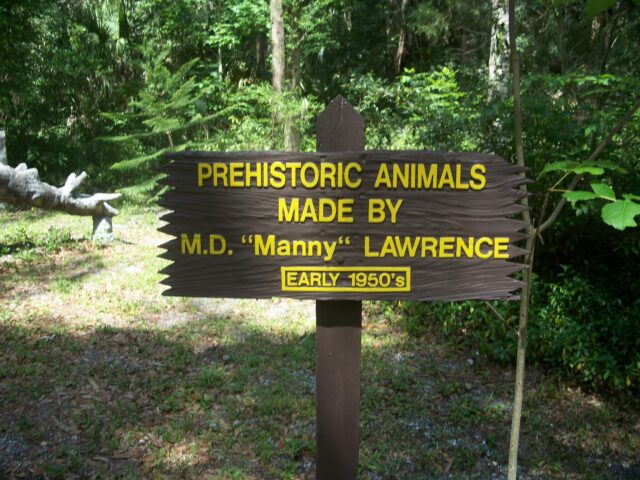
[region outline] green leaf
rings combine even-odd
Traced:
[[[598,167],[607,170],[616,171],[620,173],[628,173],[625,169],[619,165],[609,161],[587,161],[582,165],[589,166]]]
[[[599,176],[603,174],[604,174],[604,169],[600,167],[584,165],[582,165],[572,169],[573,172],[577,174],[581,174],[588,173],[595,176]]]
[[[608,185],[602,183],[598,183],[592,182],[591,187],[592,189],[598,197],[608,200],[615,201],[616,197],[615,193],[612,188]]]
[[[630,194],[624,194],[622,195],[625,200],[635,200],[640,201],[640,195]]]
[[[590,200],[598,198],[596,194],[591,192],[585,191],[568,191],[564,192],[564,196],[571,204],[575,206],[575,203],[579,201]]]
[[[587,173],[596,176],[604,174],[605,170],[622,170],[619,166],[611,162],[605,161],[588,161],[581,163],[574,161],[557,161],[547,164],[541,172],[540,175],[555,171],[572,172],[581,175]]]
[[[585,7],[585,16],[590,20],[594,18],[598,15],[606,10],[615,6],[616,0],[587,0]]]
[[[158,181],[166,176],[165,174],[159,174],[152,177],[134,185],[126,187],[118,188],[116,192],[127,194],[125,195],[136,194],[144,194],[149,192],[153,190],[156,186]]]
[[[623,230],[627,227],[633,227],[637,226],[634,217],[640,214],[640,204],[634,202],[629,200],[618,200],[605,206],[602,210],[602,218],[605,223],[619,230]]]
[[[130,170],[141,167],[153,160],[157,159],[166,153],[173,152],[182,151],[190,147],[192,145],[191,141],[184,144],[173,147],[175,148],[168,147],[158,150],[150,154],[141,156],[134,158],[121,161],[114,164],[109,168],[115,170]]]
[[[576,166],[578,162],[562,161],[556,161],[545,165],[544,169],[541,171],[540,175],[551,172],[556,171],[564,171],[564,172],[572,170],[572,168]]]

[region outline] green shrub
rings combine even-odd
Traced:
[[[565,266],[556,281],[534,281],[529,324],[527,359],[590,388],[634,392],[640,391],[640,299],[629,305],[613,294],[593,285],[584,277]],[[486,302],[468,301],[456,303],[435,302],[431,303],[406,302],[401,304],[405,326],[410,334],[418,335],[435,326],[442,334],[455,339],[499,362],[512,363],[516,359],[518,302],[493,302],[490,307]]]
[[[477,95],[461,90],[456,71],[445,66],[429,72],[417,72],[412,69],[407,69],[392,82],[369,74],[363,75],[355,75],[341,88],[344,95],[366,119],[366,132],[367,148],[378,149],[478,150],[480,119]]]
[[[65,229],[53,227],[44,232],[40,232],[28,229],[24,226],[20,226],[13,232],[8,235],[4,238],[0,238],[0,256],[16,254],[21,255],[30,255],[36,251],[40,251],[44,253],[50,253],[58,251],[64,247],[76,241],[72,237],[70,232]]]

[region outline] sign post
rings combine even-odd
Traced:
[[[316,300],[316,435],[317,455],[316,480],[351,480],[357,478],[359,451],[359,420],[362,302],[351,300]],[[317,121],[317,152],[359,151],[364,149],[364,119],[343,97],[338,96],[320,115]]]
[[[169,276],[161,282],[170,287],[162,295],[201,297],[266,298],[277,297],[316,299],[317,475],[318,480],[357,479],[358,466],[361,333],[362,300],[418,300],[513,299],[522,284],[510,275],[527,267],[511,261],[525,252],[512,243],[525,238],[525,223],[512,217],[523,211],[523,170],[496,156],[478,153],[413,151],[364,151],[364,119],[339,95],[320,115],[317,122],[317,153],[275,152],[179,152],[167,156],[172,162],[162,169],[168,176],[162,181],[170,187],[159,204],[172,211],[162,218],[169,223],[159,230],[172,236],[162,257],[173,261],[161,272]]]

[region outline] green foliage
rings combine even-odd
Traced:
[[[585,16],[590,19],[592,19],[603,12],[611,8],[615,7],[616,0],[587,0],[585,7]]]
[[[540,175],[552,172],[559,171],[566,173],[583,174],[587,173],[594,176],[599,176],[604,174],[605,170],[625,172],[625,170],[611,162],[603,161],[589,161],[581,162],[575,161],[563,160],[546,164],[542,170]]]
[[[640,204],[633,201],[629,198],[638,198],[635,196],[628,195],[626,199],[622,200],[617,199],[603,207],[602,212],[602,217],[605,222],[618,230],[622,230],[628,227],[635,227],[637,224],[633,217],[640,215]]]
[[[640,354],[638,350],[640,339],[640,305],[638,301],[623,311],[621,300],[605,293],[569,268],[564,268],[557,282],[539,283],[534,291],[534,306],[530,335],[530,351],[535,359],[552,367],[560,367],[579,381],[595,388],[606,386],[616,389],[628,389],[636,392],[640,387]]]
[[[477,137],[480,114],[474,107],[475,101],[474,96],[462,91],[456,77],[456,72],[447,66],[434,71],[421,73],[408,69],[393,82],[386,81],[369,75],[353,78],[343,87],[346,94],[367,120],[367,143],[370,148],[452,150],[470,150],[476,148],[478,143]]]
[[[176,131],[200,124],[206,120],[197,109],[199,101],[204,92],[200,92],[194,76],[187,78],[188,74],[197,63],[199,59],[194,59],[182,65],[173,74],[168,67],[170,50],[166,49],[156,54],[149,48],[145,53],[148,60],[143,64],[145,83],[138,95],[138,99],[132,100],[129,104],[130,112],[125,116],[129,121],[124,124],[131,129],[131,123],[146,127],[145,131],[117,136],[104,139],[118,142],[135,140],[160,134],[167,136],[169,146],[163,150],[114,163],[112,168],[128,170],[147,166],[150,161],[169,151],[186,148],[174,146],[173,136]]]
[[[634,217],[640,214],[640,204],[635,202],[640,197],[632,194],[624,194],[622,199],[618,199],[612,187],[603,183],[591,182],[592,192],[584,191],[566,191],[562,194],[575,208],[576,202],[602,199],[610,202],[602,207],[601,214],[603,221],[607,224],[619,230],[623,230],[628,227],[633,227],[637,226]],[[562,170],[566,172],[572,172],[577,174],[588,173],[595,175],[600,175],[604,173],[604,168],[593,166],[568,167],[565,165],[560,167],[559,164],[567,162],[555,162],[555,165],[545,167],[546,171]]]
[[[15,255],[20,258],[28,260],[32,259],[34,254],[50,254],[56,252],[72,243],[77,241],[72,238],[70,233],[67,229],[57,228],[50,228],[44,232],[34,232],[21,225],[13,232],[0,240],[0,256],[7,255]]]
[[[620,298],[597,287],[568,267],[564,267],[556,281],[542,281],[538,277],[534,283],[529,325],[527,360],[539,364],[592,389],[606,388],[619,391],[640,392],[640,300],[626,306]],[[491,309],[486,303],[469,301],[458,303],[421,303],[407,302],[400,305],[409,333],[420,336],[435,328],[448,338],[456,340],[500,362],[510,363],[514,361],[516,352],[517,304],[493,302]]]

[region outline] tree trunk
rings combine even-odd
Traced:
[[[256,77],[260,77],[262,72],[264,71],[264,39],[262,33],[258,33],[255,38],[256,58]]]
[[[509,21],[507,4],[507,0],[491,0],[492,8],[492,22],[490,44],[490,49],[488,71],[488,96],[489,100],[504,100],[508,95],[508,81],[507,77],[509,69],[509,43],[508,39]]]
[[[525,257],[525,262],[528,266],[523,275],[523,286],[520,302],[517,352],[516,377],[509,449],[508,480],[517,480],[518,454],[525,371],[525,365],[530,298],[535,245],[535,233],[532,226],[530,212],[528,208],[523,211],[523,220],[527,223],[528,233],[525,250],[527,250]],[[508,37],[509,41],[512,79],[514,118],[514,139],[517,163],[520,167],[525,167],[522,133],[522,119],[520,89],[520,68],[519,57],[516,44],[517,34],[515,16],[515,0],[508,0]],[[523,204],[528,207],[528,198],[524,197]],[[526,183],[520,187],[526,192]]]
[[[8,165],[6,150],[6,141],[5,132],[4,130],[0,130],[0,165]]]
[[[285,69],[285,55],[284,28],[282,4],[282,0],[270,0],[271,33],[272,47],[272,85],[274,92],[281,93],[283,88]]]
[[[557,45],[560,62],[560,72],[563,76],[569,69],[569,59],[566,48],[566,42],[565,38],[566,32],[566,25],[565,18],[567,17],[566,13],[566,9],[564,5],[556,7],[552,7],[554,12],[555,12],[557,33]]]
[[[402,65],[406,50],[406,41],[407,37],[406,22],[406,11],[408,7],[410,0],[401,0],[401,6],[399,23],[400,27],[398,42],[394,62],[394,69],[396,74],[399,74],[401,71]]]
[[[218,45],[217,51],[218,59],[218,74],[221,81],[224,75],[223,61],[222,46]],[[217,5],[217,14],[218,22],[222,23],[222,5],[221,0],[218,0]]]
[[[302,38],[302,33],[300,29],[299,22],[301,11],[301,6],[299,1],[295,1],[293,6],[291,18],[290,55],[289,62],[291,84],[290,82],[290,88],[292,96],[295,101],[299,100],[301,63],[300,50],[300,45]],[[297,123],[299,115],[298,111],[292,115],[289,115],[286,120],[285,131],[285,151],[300,151],[301,132]]]
[[[222,56],[222,47],[219,45],[217,49],[218,61],[218,74],[220,79],[222,79],[224,75],[223,63]]]

